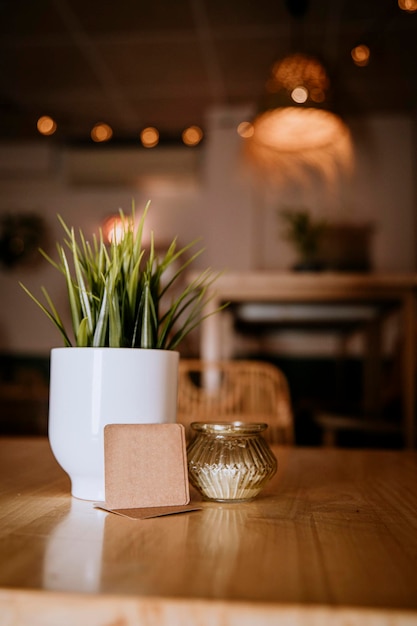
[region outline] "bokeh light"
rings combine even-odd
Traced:
[[[97,123],[93,128],[91,132],[91,137],[94,142],[104,142],[110,140],[113,134],[112,128],[108,124],[102,123]]]
[[[112,215],[106,218],[102,226],[103,235],[105,242],[112,243],[119,243],[123,237],[125,231],[126,225],[123,221],[120,215]]]
[[[401,10],[411,13],[413,13],[417,11],[417,0],[398,0],[398,5]]]
[[[55,133],[57,129],[57,125],[55,121],[49,116],[44,115],[40,117],[37,122],[37,128],[40,134],[47,136],[49,136]]]
[[[353,61],[357,66],[362,67],[367,66],[369,62],[370,58],[370,51],[368,46],[364,44],[361,44],[356,46],[352,49],[351,54]]]
[[[159,142],[159,133],[157,129],[153,127],[146,127],[140,132],[140,137],[142,144],[145,148],[151,148],[156,146]]]
[[[299,104],[305,103],[307,101],[308,97],[308,92],[306,88],[302,86],[297,86],[299,87],[294,88],[291,93],[291,97],[293,101]]]
[[[249,138],[253,136],[254,132],[254,127],[252,123],[247,121],[243,121],[238,125],[237,129],[237,133],[243,138]]]
[[[201,141],[203,137],[203,132],[200,127],[194,125],[185,129],[182,134],[182,139],[184,144],[188,146],[194,146],[198,145]]]

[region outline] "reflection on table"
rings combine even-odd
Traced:
[[[268,626],[282,620],[289,624],[336,624],[394,626],[417,624],[417,519],[417,452],[410,451],[328,450],[274,446],[279,465],[277,474],[262,494],[252,502],[228,505],[201,501],[201,510],[186,514],[136,521],[94,509],[92,503],[71,499],[68,478],[54,461],[46,439],[0,439],[0,614],[7,624],[32,625],[35,611],[39,623],[98,626],[113,624],[157,626],[184,624]]]

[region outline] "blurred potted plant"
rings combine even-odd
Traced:
[[[66,286],[73,331],[67,328],[46,289],[42,287],[44,304],[23,285],[23,289],[38,305],[60,332],[65,347],[51,349],[50,405],[49,410],[49,439],[55,457],[71,478],[72,495],[83,499],[104,500],[104,457],[103,430],[106,423],[134,423],[175,422],[177,400],[178,344],[205,318],[204,309],[209,299],[208,289],[216,277],[209,269],[202,272],[195,280],[176,289],[185,271],[203,250],[198,251],[187,258],[186,254],[195,242],[179,249],[175,238],[161,258],[155,253],[153,233],[148,251],[143,246],[143,228],[149,202],[135,227],[135,207],[129,217],[120,211],[121,235],[119,229],[108,248],[101,231],[89,242],[80,230],[79,235],[59,217],[66,236],[62,244],[57,242],[58,262],[41,250],[44,257],[61,273]]]
[[[285,228],[284,232],[284,236],[294,247],[299,258],[297,262],[294,266],[294,269],[300,271],[317,271],[323,269],[323,265],[319,257],[320,246],[321,240],[326,228],[326,222],[323,220],[314,220],[306,209],[286,209],[279,211],[278,215],[284,223]]]

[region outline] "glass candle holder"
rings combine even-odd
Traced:
[[[205,500],[224,502],[242,502],[250,500],[256,497],[277,470],[277,463],[276,459],[262,435],[263,431],[267,428],[267,424],[235,422],[209,423],[193,422],[191,426],[196,434],[187,449],[188,469],[190,483],[198,490]]]

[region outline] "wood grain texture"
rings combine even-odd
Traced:
[[[279,470],[267,489],[253,502],[229,505],[204,502],[200,511],[168,517],[134,521],[93,508],[93,503],[70,498],[69,480],[53,459],[46,439],[0,439],[0,626],[20,624],[69,624],[71,619],[62,617],[66,609],[78,625],[189,624],[275,624],[278,614],[283,624],[371,624],[379,626],[417,624],[417,453],[413,451],[379,451],[291,448],[275,448]],[[46,616],[44,621],[30,621],[29,615],[34,606]],[[91,609],[95,619],[86,619]]]

